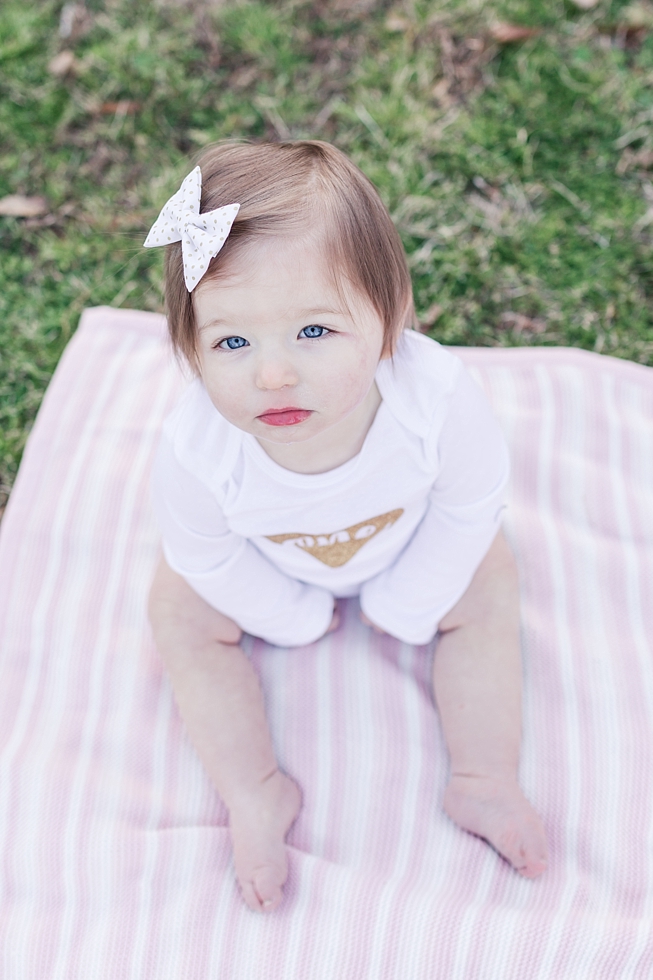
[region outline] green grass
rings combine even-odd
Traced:
[[[485,345],[574,345],[653,365],[652,285],[653,186],[647,169],[653,162],[653,6],[602,0],[588,13],[560,0],[407,0],[393,4],[376,0],[226,0],[87,0],[86,29],[71,40],[59,37],[60,2],[2,0],[0,24],[0,194],[45,195],[50,211],[43,219],[0,218],[0,483],[7,491],[13,482],[22,448],[50,376],[84,306],[103,304],[160,310],[162,255],[140,247],[151,222],[189,168],[188,160],[203,144],[223,137],[324,137],[344,149],[377,184],[397,223],[409,253],[418,312],[434,337],[446,343]],[[540,29],[538,34],[520,43],[502,44],[492,38],[497,20]],[[63,48],[73,48],[76,60],[74,73],[56,78],[47,65]],[[114,109],[127,99],[129,112]]]

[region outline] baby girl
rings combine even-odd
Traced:
[[[432,686],[450,756],[451,774],[444,798],[444,810],[460,827],[485,839],[522,875],[535,878],[547,865],[543,825],[518,785],[521,709],[518,576],[515,561],[499,526],[510,465],[505,442],[484,396],[455,356],[415,330],[411,282],[400,238],[374,187],[346,156],[325,142],[299,141],[269,144],[227,143],[208,149],[160,214],[145,245],[165,245],[166,300],[172,345],[196,375],[164,426],[153,473],[153,500],[163,539],[163,556],[153,582],[149,610],[152,628],[190,738],[229,813],[235,870],[245,903],[253,910],[274,910],[280,903],[288,869],[284,838],[301,808],[300,786],[277,766],[257,674],[239,644],[243,631],[280,646],[309,645],[339,626],[337,598],[358,596],[364,624],[410,644],[427,644],[437,633]]]

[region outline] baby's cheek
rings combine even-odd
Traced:
[[[378,360],[370,357],[367,351],[361,351],[358,357],[347,368],[341,375],[336,397],[344,398],[351,404],[357,404],[365,398],[373,384]]]
[[[370,386],[360,373],[350,372],[340,372],[339,374],[328,379],[326,392],[329,403],[336,406],[349,408],[359,403],[365,396]]]
[[[237,425],[242,421],[242,417],[245,412],[246,406],[245,390],[243,385],[239,385],[230,377],[214,377],[205,379],[205,387],[214,406],[227,420]]]

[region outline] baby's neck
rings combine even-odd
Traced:
[[[316,474],[326,472],[344,464],[360,452],[382,399],[375,382],[364,400],[348,417],[312,439],[297,443],[281,444],[259,439],[257,440],[268,456],[282,467],[295,472],[307,474]]]

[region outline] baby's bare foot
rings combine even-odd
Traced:
[[[453,775],[446,790],[444,800],[444,811],[462,828],[485,839],[521,874],[528,878],[534,878],[543,872],[547,865],[547,844],[543,826],[539,817],[525,797],[515,780],[466,775]]]
[[[298,785],[288,776],[277,770],[256,788],[243,794],[237,803],[230,810],[230,828],[234,854],[235,870],[244,899],[249,908],[256,911],[271,911],[277,908],[282,900],[282,887],[286,880],[288,872],[285,838],[301,807],[301,792]]]

